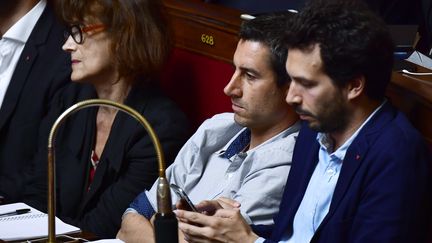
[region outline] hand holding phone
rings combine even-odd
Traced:
[[[197,212],[199,212],[198,211],[190,199],[184,191],[183,189],[178,186],[174,184],[170,184],[171,189],[176,193],[179,198],[183,199],[184,203],[185,201],[188,207],[186,210]]]

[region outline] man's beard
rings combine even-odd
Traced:
[[[348,123],[349,117],[349,111],[345,103],[341,98],[341,96],[335,95],[334,99],[326,101],[318,106],[317,113],[313,114],[305,110],[303,110],[299,107],[295,107],[296,112],[299,114],[303,114],[314,118],[314,121],[309,122],[309,126],[312,130],[323,133],[328,133],[342,131],[346,128]]]

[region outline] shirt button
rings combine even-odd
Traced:
[[[334,168],[328,168],[326,172],[327,174],[331,175],[335,174],[335,172]]]

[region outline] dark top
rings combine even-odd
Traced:
[[[0,109],[0,195],[5,197],[5,203],[19,202],[24,182],[25,174],[37,149],[38,130],[40,122],[47,112],[49,104],[57,90],[70,81],[70,55],[61,49],[64,42],[63,35],[63,28],[56,20],[52,10],[47,6],[32,31],[19,59]]]
[[[418,44],[418,49],[424,53],[425,54],[429,54],[429,52],[432,47],[432,1],[430,0],[421,0],[421,7],[423,14],[422,13],[423,19],[423,25],[420,26],[420,28],[419,32],[421,36],[420,40]]]
[[[121,216],[131,201],[143,190],[150,189],[158,175],[158,167],[156,153],[150,138],[144,128],[133,118],[122,112],[118,112],[113,123],[111,131],[100,160],[91,185],[88,185],[91,164],[90,160],[91,152],[94,147],[96,128],[95,124],[97,108],[93,107],[81,110],[69,117],[58,131],[55,144],[56,149],[57,213],[60,218],[102,238],[114,238],[120,227]],[[152,88],[143,89],[132,88],[124,104],[133,108],[145,117],[155,130],[160,140],[167,163],[171,163],[179,150],[189,135],[187,122],[185,117],[170,100],[161,95],[158,89]],[[26,202],[41,210],[45,211],[47,202],[46,169],[46,151],[48,131],[56,118],[67,108],[79,101],[97,97],[92,87],[80,84],[71,83],[58,98],[56,102],[57,106],[53,108],[42,127],[43,133],[40,143],[40,152],[35,161],[35,176],[29,181],[26,193]]]

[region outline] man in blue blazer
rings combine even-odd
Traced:
[[[383,22],[374,15],[362,4],[349,1],[315,1],[295,17],[286,39],[288,46],[287,71],[292,79],[286,100],[293,106],[304,122],[295,146],[292,165],[278,214],[275,218],[274,226],[254,226],[252,231],[239,214],[237,209],[211,202],[200,204],[207,209],[211,206],[219,209],[211,216],[178,210],[179,226],[189,242],[219,241],[224,242],[328,242],[332,243],[357,242],[425,242],[431,203],[431,159],[421,135],[415,130],[402,113],[396,110],[383,95],[392,73],[393,49],[392,40]]]
[[[47,113],[49,104],[56,91],[68,83],[71,71],[70,56],[61,49],[64,40],[63,33],[65,29],[55,17],[51,1],[43,0],[19,0],[15,1],[0,1],[0,32],[3,38],[0,42],[0,81],[0,93],[4,93],[4,97],[0,95],[0,145],[0,204],[3,197],[5,203],[15,202],[19,200],[25,181],[24,177],[37,148],[38,134],[40,122]],[[5,81],[10,83],[5,87]]]

